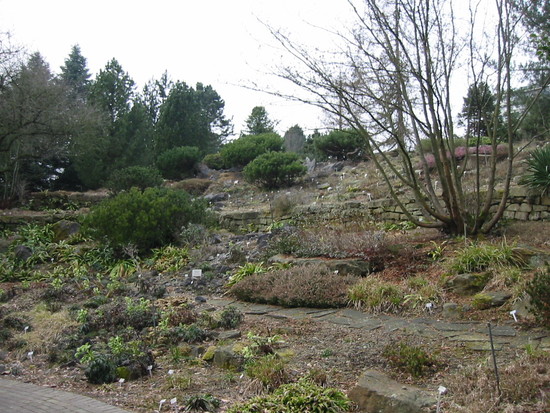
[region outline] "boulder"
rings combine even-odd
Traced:
[[[21,261],[26,261],[32,257],[33,253],[32,249],[29,247],[22,245],[20,245],[15,247],[14,252],[16,258]]]
[[[52,225],[52,229],[54,233],[54,241],[57,242],[67,239],[73,235],[79,233],[81,225],[77,222],[66,220],[61,220]]]
[[[231,345],[216,347],[212,360],[212,364],[220,368],[232,370],[241,370],[243,362],[243,358],[241,354],[235,350],[235,346]]]
[[[230,194],[226,193],[212,193],[204,196],[204,199],[208,201],[210,203],[215,203],[224,201],[228,199]]]
[[[436,399],[426,391],[414,386],[408,385],[404,385],[393,380],[383,373],[373,370],[366,370],[360,378],[356,386],[352,389],[348,395],[350,399],[358,405],[360,411],[367,413],[421,413],[427,411],[437,403]]]
[[[455,293],[461,295],[471,295],[480,292],[484,288],[488,281],[489,276],[488,278],[487,274],[460,274],[453,277],[446,281],[445,286]]]

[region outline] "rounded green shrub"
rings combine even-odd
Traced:
[[[112,198],[105,200],[93,208],[84,221],[84,229],[97,238],[106,237],[114,246],[134,245],[142,251],[168,244],[175,241],[182,228],[189,223],[202,223],[207,219],[206,202],[202,199],[192,199],[187,192],[162,188],[148,188],[141,192],[136,187],[126,192],[123,192]]]
[[[284,139],[275,133],[265,133],[257,135],[245,135],[225,145],[220,152],[223,162],[226,167],[243,167],[259,156],[269,151],[279,152],[283,150]]]
[[[300,161],[298,155],[294,153],[278,152],[269,152],[259,156],[251,162],[244,168],[243,173],[246,179],[251,182],[266,188],[273,189],[292,185],[298,177],[305,175],[307,169]]]
[[[337,160],[356,159],[361,157],[364,144],[364,140],[355,131],[341,130],[334,130],[327,134],[323,135],[319,135],[314,138],[312,143],[315,150],[328,158],[336,158]]]
[[[116,365],[109,357],[103,356],[99,356],[90,362],[85,371],[85,375],[88,381],[93,384],[98,384],[111,383],[115,381],[116,377]]]
[[[128,190],[133,187],[136,187],[142,190],[149,187],[157,187],[162,185],[163,181],[162,177],[157,169],[149,167],[135,166],[129,167],[114,171],[106,184],[107,188],[116,193],[124,190]]]
[[[212,169],[217,170],[225,169],[226,167],[225,163],[221,154],[220,152],[213,154],[208,154],[204,157],[202,161],[207,167]]]
[[[201,160],[201,153],[198,147],[185,146],[170,149],[160,154],[156,160],[156,164],[161,173],[164,178],[174,180],[181,179],[187,177],[192,176],[195,166]]]

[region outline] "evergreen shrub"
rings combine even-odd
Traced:
[[[208,168],[216,170],[221,170],[226,168],[226,166],[223,158],[220,152],[212,154],[208,154],[204,157],[202,161]]]
[[[183,227],[190,223],[200,223],[205,222],[207,215],[206,209],[207,203],[202,199],[192,199],[187,192],[162,188],[147,188],[142,192],[136,188],[123,192],[112,198],[105,200],[93,208],[84,221],[84,229],[97,238],[105,237],[115,246],[134,245],[141,251],[163,246],[175,241],[177,236]]]
[[[162,177],[157,169],[149,167],[136,166],[129,167],[114,171],[111,175],[106,185],[107,188],[116,193],[124,190],[128,190],[133,187],[136,187],[142,190],[148,187],[157,187],[162,185],[163,181]]]
[[[327,134],[314,137],[312,142],[315,150],[328,158],[336,158],[337,160],[356,159],[361,157],[362,153],[361,149],[364,145],[364,140],[355,131],[339,130],[334,130]]]
[[[195,166],[200,160],[202,155],[199,148],[190,146],[183,146],[170,149],[160,154],[155,163],[165,179],[176,180],[191,176],[192,176]]]
[[[243,174],[248,181],[269,189],[274,189],[286,186],[291,186],[298,177],[305,175],[306,171],[306,167],[300,162],[298,155],[294,153],[278,152],[269,152],[259,156],[247,165],[243,170]]]
[[[225,145],[220,152],[223,162],[226,167],[243,167],[259,156],[269,151],[278,152],[283,151],[283,146],[284,140],[277,133],[266,133],[257,135],[245,135]]]

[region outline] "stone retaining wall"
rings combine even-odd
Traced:
[[[380,199],[367,202],[354,201],[317,203],[295,206],[292,211],[291,215],[276,219],[272,218],[269,209],[222,212],[220,216],[222,226],[234,230],[247,230],[255,228],[264,229],[276,221],[292,220],[296,222],[305,223],[328,221],[343,221],[356,220],[401,222],[408,219],[392,199]],[[504,218],[523,221],[550,220],[550,197],[532,196],[525,188],[517,187],[510,190],[508,205],[504,214]],[[406,199],[402,201],[415,216],[422,217],[422,212],[416,204],[414,199]],[[499,200],[495,200],[493,208],[497,207]]]

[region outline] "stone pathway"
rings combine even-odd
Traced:
[[[64,411],[72,413],[128,413],[128,411],[117,407],[112,406],[89,397],[45,387],[42,387],[14,380],[1,378],[0,381],[0,412],[27,413],[59,413]]]
[[[275,306],[240,302],[224,298],[215,298],[207,300],[206,305],[221,308],[231,305],[236,307],[248,315],[261,315],[281,319],[290,318],[299,319],[308,318],[320,320],[357,329],[369,330],[382,329],[389,332],[399,330],[417,334],[423,337],[432,338],[443,338],[453,342],[458,342],[473,350],[484,351],[490,351],[490,346],[488,324],[480,322],[441,320],[434,318],[423,317],[415,318],[403,318],[395,316],[381,315],[370,315],[364,312],[348,308],[344,309],[283,308]],[[512,321],[508,324],[491,326],[495,350],[499,351],[505,348],[524,349],[528,345],[532,345],[535,349],[550,350],[550,332],[539,329],[528,331],[521,331],[519,322],[516,326]]]

